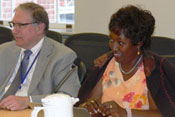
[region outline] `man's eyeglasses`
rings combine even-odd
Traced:
[[[10,27],[13,28],[15,27],[20,28],[24,27],[24,26],[37,23],[38,22],[25,23],[15,23],[11,21],[12,22],[8,22]]]

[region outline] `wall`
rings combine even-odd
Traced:
[[[120,8],[129,4],[140,5],[142,8],[147,9],[151,11],[156,20],[156,26],[155,30],[154,35],[160,36],[164,36],[168,37],[175,38],[175,0],[75,0],[75,23],[74,28],[76,33],[81,32],[95,32],[104,33],[108,34],[108,23],[111,15]]]

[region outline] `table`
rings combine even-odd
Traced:
[[[3,117],[31,117],[31,115],[32,109],[24,109],[26,110],[16,111],[4,110],[0,110],[0,116]],[[43,111],[41,111],[38,115],[38,117],[45,117],[43,115]]]
[[[3,110],[1,108],[0,113],[0,117],[31,117],[31,114],[33,110],[31,109],[27,109],[19,111],[17,111]],[[90,117],[90,115],[87,111],[87,110],[80,108],[74,107],[74,117]],[[38,117],[44,117],[44,113],[45,112],[41,111],[38,113]]]

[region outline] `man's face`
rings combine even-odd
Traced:
[[[35,45],[39,42],[38,41],[42,38],[41,32],[40,34],[41,30],[40,32],[39,27],[40,24],[35,23],[32,19],[32,17],[30,11],[18,9],[18,10],[15,11],[15,13],[14,17],[12,21],[14,25],[12,32],[13,32],[15,40],[16,40],[16,45],[26,49],[30,49]],[[22,24],[27,24],[25,25]]]

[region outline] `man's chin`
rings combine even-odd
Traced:
[[[17,41],[16,40],[16,45],[20,47],[22,47],[23,44]]]

